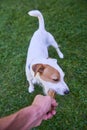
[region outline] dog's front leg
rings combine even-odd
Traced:
[[[34,86],[30,81],[29,84],[30,84],[28,88],[28,92],[31,93],[34,91]]]
[[[33,78],[29,69],[27,67],[26,72],[27,81],[29,82],[28,92],[31,93],[34,91],[34,86],[32,82]]]

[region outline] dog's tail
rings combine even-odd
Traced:
[[[40,11],[36,10],[31,10],[33,11],[29,11],[28,14],[31,16],[38,17],[39,21],[39,29],[44,29],[45,27],[44,23],[44,19]]]

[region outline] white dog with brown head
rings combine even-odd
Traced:
[[[61,95],[67,94],[69,93],[69,89],[65,82],[64,81],[64,73],[58,64],[56,59],[49,58],[48,53],[48,48],[49,46],[53,46],[56,50],[60,58],[63,58],[63,55],[59,48],[57,43],[56,42],[54,38],[50,33],[45,30],[44,21],[43,17],[40,11],[36,10],[33,10],[27,13],[31,16],[33,16],[38,17],[39,21],[39,26],[38,30],[34,33],[29,45],[27,57],[26,64],[26,76],[29,83],[29,91],[30,93],[34,91],[34,84],[38,83],[39,84],[44,88],[44,93],[47,94],[49,90],[50,89],[54,90],[57,93]]]

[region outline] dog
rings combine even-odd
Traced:
[[[26,76],[29,83],[29,87],[28,89],[29,93],[32,93],[34,90],[34,84],[39,84],[43,87],[44,93],[44,94],[48,95],[47,94],[49,90],[50,89],[54,90],[57,94],[64,95],[69,93],[69,89],[67,85],[64,81],[64,77],[65,75],[63,71],[57,63],[57,60],[52,58],[49,58],[48,52],[48,48],[49,46],[53,46],[56,50],[60,58],[63,58],[64,56],[62,52],[61,52],[57,43],[54,38],[51,34],[52,33],[47,32],[45,28],[43,15],[42,14],[39,10],[32,10],[27,13],[31,16],[37,17],[39,21],[39,27],[34,33],[30,41],[30,44],[28,50],[26,62]]]

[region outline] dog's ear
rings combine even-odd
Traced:
[[[43,72],[45,68],[43,64],[36,64],[32,66],[32,70],[35,72],[34,76],[38,73],[36,72],[42,73],[43,73]]]

